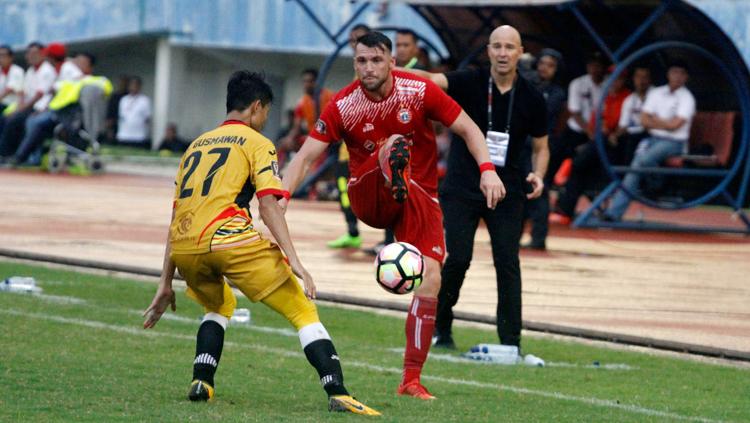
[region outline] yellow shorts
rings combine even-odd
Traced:
[[[292,273],[279,248],[266,239],[258,243],[231,249],[202,254],[173,254],[172,259],[188,285],[187,295],[203,305],[206,312],[215,312],[230,319],[236,307],[236,298],[230,286],[224,280],[224,276],[249,299],[254,302],[261,301],[272,309],[286,318],[297,330],[312,323],[320,322],[316,307],[305,295],[297,279]]]
[[[249,299],[254,302],[262,300],[292,276],[291,270],[278,246],[266,239],[251,244],[234,248],[201,254],[172,254],[172,259],[188,286],[188,295],[204,306],[207,311],[218,313],[228,317],[232,315],[236,302],[231,290],[224,281],[224,276]]]

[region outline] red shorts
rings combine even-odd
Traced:
[[[445,257],[445,243],[442,212],[437,198],[426,191],[414,181],[410,181],[408,197],[404,203],[397,203],[394,199],[378,164],[377,155],[372,155],[356,173],[361,176],[349,179],[348,190],[352,211],[364,223],[376,228],[393,228],[396,239],[416,246],[424,256],[430,257],[442,264]]]

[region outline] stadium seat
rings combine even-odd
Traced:
[[[734,137],[734,121],[736,112],[697,112],[692,123],[689,141],[689,151],[685,154],[668,158],[665,163],[668,167],[678,168],[688,165],[700,167],[726,167],[730,157],[732,144]]]

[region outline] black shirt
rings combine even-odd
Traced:
[[[508,192],[523,193],[523,182],[526,176],[523,172],[524,165],[521,153],[527,136],[542,137],[547,135],[547,114],[545,101],[541,93],[519,74],[516,81],[510,127],[510,138],[505,167],[496,169]],[[448,84],[448,94],[459,104],[486,135],[488,125],[487,112],[489,68],[464,70],[446,73]],[[447,177],[443,182],[441,191],[479,200],[485,199],[479,188],[480,176],[478,166],[462,138],[454,134],[449,153]],[[494,131],[505,132],[511,90],[502,95],[492,82],[493,95],[492,118]]]

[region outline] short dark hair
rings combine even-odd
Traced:
[[[667,64],[667,69],[669,69],[673,67],[682,68],[685,72],[689,73],[690,70],[687,61],[680,59],[671,59]]]
[[[353,32],[358,30],[362,30],[368,33],[371,32],[372,32],[372,30],[368,25],[360,23],[358,23],[351,28],[350,32]]]
[[[137,76],[133,75],[135,76],[130,76],[128,79],[128,83],[132,82],[136,82],[137,83],[141,86],[143,85],[142,80],[143,79],[139,76]]]
[[[418,37],[416,33],[412,30],[410,29],[402,28],[396,30],[396,34],[405,35],[411,36],[415,43],[417,42],[419,38]]]
[[[390,39],[382,33],[377,31],[373,31],[360,37],[357,41],[358,44],[362,44],[367,47],[374,48],[380,47],[388,51],[392,51],[392,43]]]
[[[95,66],[96,62],[96,58],[92,53],[86,52],[79,52],[75,55],[78,56],[82,56],[86,57],[89,61],[89,62],[92,67]]]
[[[272,89],[265,80],[264,75],[246,70],[240,70],[232,74],[227,86],[227,95],[226,104],[227,112],[244,110],[257,100],[264,106],[272,102],[273,98]]]
[[[318,75],[318,70],[313,68],[306,68],[308,69],[304,69],[301,74],[304,75],[312,75],[314,79],[317,79]]]
[[[27,46],[27,50],[31,48],[37,48],[41,50],[45,48],[45,45],[38,41],[31,41]]]
[[[603,56],[601,52],[597,51],[594,51],[588,55],[586,62],[586,64],[593,63],[598,63],[604,67],[605,67],[609,64],[608,63],[607,59]]]
[[[7,44],[3,44],[1,45],[0,46],[0,50],[6,50],[8,54],[8,55],[12,57],[14,54],[14,53],[11,46]]]

